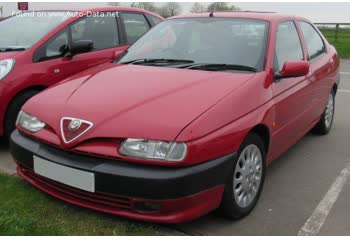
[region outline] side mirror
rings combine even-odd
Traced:
[[[93,48],[94,43],[93,42],[92,40],[81,40],[73,42],[71,48],[69,50],[69,55],[72,56],[77,54],[84,53],[91,51]]]
[[[282,70],[279,72],[275,73],[275,80],[280,80],[278,79],[286,78],[299,77],[307,75],[309,72],[310,65],[309,64],[307,61],[286,61],[283,66]]]

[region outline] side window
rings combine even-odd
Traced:
[[[300,60],[304,60],[303,52],[299,36],[295,25],[293,21],[289,21],[287,22],[281,23],[278,27],[276,38],[275,58],[274,67],[274,71],[278,71],[282,69],[283,65],[286,61]]]
[[[94,43],[94,50],[98,50],[110,48],[115,47],[119,45],[119,41],[118,30],[116,19],[114,16],[110,15],[103,16],[99,15],[99,16],[90,17],[86,17],[74,23],[70,26],[72,37],[73,42],[81,40],[92,40]]]
[[[146,32],[148,31],[150,27],[144,15],[135,13],[122,13],[122,18],[124,23],[126,34],[127,40],[127,44],[132,44],[140,37]]]
[[[45,58],[51,58],[63,56],[68,48],[68,36],[67,31],[63,31],[63,32],[57,35],[52,39],[50,40],[46,46],[45,51]]]
[[[300,22],[300,26],[303,33],[304,37],[307,47],[310,59],[311,60],[315,58],[325,52],[325,47],[324,43],[322,39],[316,30],[308,23],[304,22]]]
[[[85,39],[86,40],[85,36],[84,36],[87,31],[87,19],[85,18],[71,25],[70,28],[71,28],[72,40],[74,42],[76,41]]]

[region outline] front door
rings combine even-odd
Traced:
[[[128,45],[123,44],[121,33],[117,23],[117,17],[112,15],[105,15],[107,16],[84,17],[71,24],[51,39],[39,49],[40,55],[42,59],[37,60],[36,67],[42,70],[40,76],[50,85],[58,82],[74,74],[104,63],[110,62],[115,59],[128,48]],[[92,40],[94,44],[93,50],[89,52],[76,55],[72,57],[65,57],[64,55],[68,46],[79,40]]]
[[[305,76],[292,78],[284,78],[274,82],[272,86],[275,104],[275,125],[270,149],[272,149],[271,156],[275,156],[278,155],[292,145],[304,133],[306,124],[309,120],[308,111],[311,105],[312,93],[312,88],[309,75]],[[282,70],[283,65],[286,61],[301,60],[305,60],[300,38],[295,25],[294,21],[285,21],[287,22],[280,23],[276,35],[276,42],[274,68],[275,73]]]

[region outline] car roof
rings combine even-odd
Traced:
[[[46,11],[44,12],[55,11],[66,11],[79,12],[86,13],[90,12],[92,13],[96,12],[111,11],[119,11],[134,12],[147,13],[147,14],[155,16],[161,19],[164,19],[159,15],[157,14],[143,9],[137,8],[128,7],[118,6],[112,7],[114,6],[107,6],[107,7],[87,8],[78,7],[64,8],[43,9],[38,9],[33,11],[36,12],[41,12]]]
[[[169,19],[188,18],[209,17],[235,18],[243,18],[252,19],[263,20],[271,22],[276,22],[293,19],[306,21],[310,21],[308,19],[301,17],[273,12],[269,12],[249,11],[233,11],[219,12],[213,11],[215,12],[198,13],[186,15],[176,16]]]

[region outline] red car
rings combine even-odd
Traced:
[[[153,26],[162,20],[160,16],[140,9],[121,7],[107,7],[85,10],[64,10],[29,12],[11,17],[1,22],[0,27],[1,36],[0,43],[0,135],[9,136],[14,129],[16,118],[23,104],[31,97],[46,88],[72,75],[97,65],[115,60],[132,43]]]
[[[18,165],[18,174],[33,185],[53,196],[71,203],[104,212],[146,221],[172,223],[193,220],[219,207],[224,216],[234,219],[241,218],[251,212],[258,200],[263,187],[266,167],[310,130],[319,134],[327,134],[331,129],[334,112],[334,102],[339,80],[339,60],[335,48],[331,46],[314,25],[304,18],[268,13],[238,12],[229,13],[214,12],[172,18],[164,21],[148,32],[129,48],[127,53],[115,63],[105,64],[77,75],[35,96],[24,105],[17,121],[17,129],[11,136],[11,152]]]

